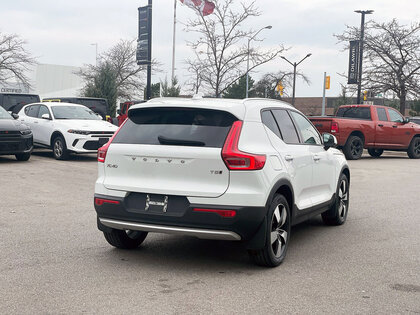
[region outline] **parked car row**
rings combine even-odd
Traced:
[[[103,120],[95,113],[83,105],[59,102],[46,102],[29,104],[22,107],[18,114],[10,114],[0,106],[2,121],[0,125],[0,154],[15,154],[18,160],[28,160],[32,151],[33,145],[40,147],[49,148],[53,150],[53,154],[56,159],[61,160],[68,158],[70,153],[96,153],[99,148],[109,140],[117,129],[117,126]],[[24,139],[28,145],[19,144]],[[15,134],[13,138],[10,134]]]

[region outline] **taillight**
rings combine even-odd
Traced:
[[[106,155],[108,150],[109,146],[117,134],[123,126],[127,120],[128,119],[126,119],[117,130],[110,139],[105,145],[98,149],[97,154],[97,158],[98,162],[103,163],[105,162]]]
[[[339,129],[338,123],[336,122],[332,122],[331,125],[331,133],[338,133]]]
[[[231,217],[231,218],[236,216],[236,211],[234,210],[226,210],[212,209],[194,208],[193,211],[196,212],[202,212],[215,213],[223,217]]]
[[[235,121],[232,126],[226,139],[222,151],[222,157],[228,169],[233,170],[259,170],[263,168],[265,164],[266,160],[266,155],[259,155],[243,152],[238,149],[238,144],[243,123],[242,121]]]

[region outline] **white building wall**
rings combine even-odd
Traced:
[[[61,97],[80,96],[80,92],[83,85],[83,80],[76,73],[81,70],[79,67],[45,64],[40,64],[36,66],[35,76],[34,93],[39,94],[41,98],[54,97]]]

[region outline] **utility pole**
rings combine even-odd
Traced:
[[[294,106],[295,102],[295,92],[296,76],[297,72],[296,69],[298,65],[304,61],[304,60],[312,55],[313,54],[309,53],[302,59],[297,63],[295,62],[293,63],[289,61],[286,57],[282,56],[279,56],[286,61],[294,67],[293,85],[292,105]]]
[[[146,99],[149,100],[151,99],[151,72],[152,52],[152,0],[148,0],[149,12],[149,17],[148,24],[149,28],[148,45],[149,49],[148,52],[148,59],[149,63],[147,65],[147,80],[146,95]]]
[[[320,115],[325,116],[325,101],[326,85],[326,72],[324,72],[324,76],[323,91],[322,108],[322,114]]]
[[[172,75],[171,77],[172,79],[171,84],[174,80],[175,76],[175,47],[176,29],[176,13],[177,1],[179,0],[174,0],[174,15],[173,32],[173,45],[172,62]]]
[[[358,85],[357,100],[357,104],[361,104],[361,94],[362,74],[363,53],[364,39],[364,33],[365,15],[367,14],[371,14],[375,11],[371,10],[357,10],[353,12],[360,13],[361,15],[361,30],[359,48],[360,52],[359,57],[359,62]]]

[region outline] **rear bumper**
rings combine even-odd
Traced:
[[[264,219],[266,212],[266,207],[236,207],[219,205],[191,204],[182,205],[178,208],[168,208],[167,213],[156,211],[152,212],[144,209],[143,203],[137,209],[129,208],[127,198],[101,195],[95,194],[95,197],[115,201],[119,203],[104,203],[100,205],[95,204],[95,209],[98,216],[98,226],[99,230],[105,231],[110,228],[119,229],[123,230],[127,229],[152,232],[187,235],[205,239],[234,240],[249,240],[254,236]],[[233,217],[223,217],[216,213],[202,212],[192,211],[195,208],[235,210],[237,214]]]

